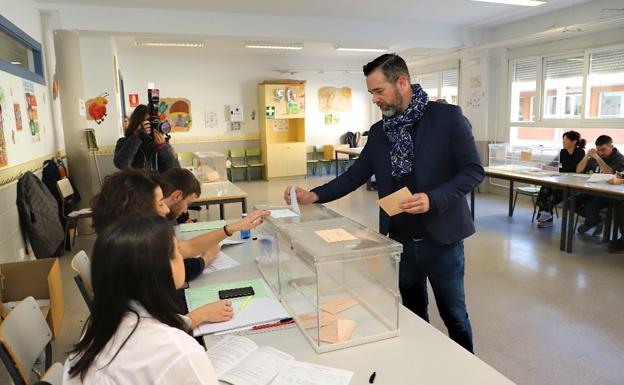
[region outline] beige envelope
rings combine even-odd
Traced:
[[[325,241],[329,243],[353,240],[357,240],[357,238],[345,230],[341,228],[334,228],[336,229],[319,230],[314,232]]]
[[[347,320],[337,319],[335,323],[325,326],[320,329],[320,340],[324,342],[331,343],[343,342],[349,339],[357,325],[356,321],[351,320]]]
[[[324,300],[321,304],[321,309],[327,312],[332,314],[336,314],[345,310],[358,304],[358,301],[349,296],[342,296],[334,298],[328,300]]]
[[[397,191],[378,200],[377,203],[389,216],[393,216],[403,212],[405,211],[399,207],[399,203],[403,201],[413,195],[407,187],[405,187]]]
[[[302,327],[306,329],[310,328],[314,328],[318,326],[317,323],[317,318],[316,314],[311,313],[307,314],[304,314],[297,316],[299,320]],[[321,327],[334,323],[338,319],[337,315],[321,311],[320,324]]]

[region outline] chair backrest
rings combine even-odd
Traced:
[[[260,155],[260,148],[258,147],[253,147],[255,148],[250,148],[246,149],[246,156],[249,157],[259,157]]]
[[[71,263],[71,267],[78,275],[87,292],[88,298],[85,298],[85,300],[89,306],[92,301],[93,294],[91,280],[91,262],[89,258],[84,250],[80,250],[72,259]],[[77,282],[78,286],[80,284]]]
[[[50,329],[46,322],[40,309],[33,297],[27,297],[19,304],[14,308],[0,325],[0,341],[4,349],[12,359],[16,368],[23,380],[26,384],[30,383],[29,378],[29,374],[33,367],[36,361],[52,338],[52,334]],[[7,368],[11,372],[11,368]]]
[[[246,165],[246,162],[245,149],[231,149],[233,150],[229,150],[229,153],[232,165]]]
[[[67,179],[66,177],[61,179],[56,182],[58,190],[63,200],[73,195],[74,191],[68,178]]]

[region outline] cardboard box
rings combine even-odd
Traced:
[[[48,259],[43,259],[19,262],[0,264],[0,306],[5,302],[16,301],[20,301],[29,296],[33,296],[37,300],[50,299],[50,304],[49,309],[41,309],[51,329],[55,338],[59,335],[61,329],[64,312],[64,302],[60,266],[58,258],[50,258]]]

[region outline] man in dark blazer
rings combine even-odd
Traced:
[[[408,188],[413,195],[399,205],[405,212],[391,217],[380,209],[380,231],[403,244],[399,275],[399,285],[404,305],[428,322],[427,278],[431,284],[438,309],[452,339],[469,351],[473,352],[472,333],[465,302],[464,285],[464,258],[463,239],[473,234],[475,230],[465,196],[480,184],[485,177],[469,123],[457,106],[431,102],[419,84],[411,85],[409,72],[405,61],[396,54],[385,54],[364,66],[367,86],[375,104],[380,107],[384,118],[371,127],[367,143],[359,157],[346,172],[329,182],[310,191],[297,187],[297,200],[301,203],[324,203],[343,197],[363,184],[374,174],[377,181],[379,197],[384,197],[404,187]],[[288,189],[283,196],[290,205]]]

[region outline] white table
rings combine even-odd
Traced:
[[[241,203],[242,213],[247,213],[247,203],[246,201],[248,194],[230,181],[222,181],[218,182],[202,183],[201,188],[201,196],[195,199],[188,207],[206,206],[207,209],[210,204],[218,204],[220,209],[220,219],[225,219],[224,208],[224,204],[240,202]]]
[[[400,328],[401,336],[318,355],[303,336],[297,327],[245,335],[261,346],[271,346],[294,356],[296,360],[350,370],[355,373],[350,385],[367,384],[372,371],[377,372],[374,384],[396,385],[401,384],[429,384],[468,385],[513,384],[511,381],[479,359],[466,351],[442,333],[401,305],[400,312]],[[257,241],[250,240],[244,244],[226,247],[222,250],[240,263],[240,267],[220,271],[199,277],[190,283],[191,288],[211,284],[256,278],[260,276],[254,259]],[[204,340],[206,347],[212,346],[219,337],[206,336]],[[180,234],[181,238],[193,237],[201,232]]]

